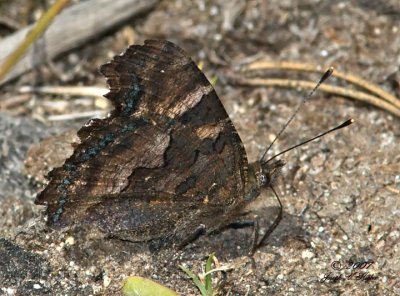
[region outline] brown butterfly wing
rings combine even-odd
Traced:
[[[93,120],[77,132],[82,142],[62,167],[54,169],[49,175],[51,179],[50,184],[37,196],[36,203],[47,205],[48,223],[54,227],[64,227],[87,220],[109,233],[120,234],[130,240],[144,240],[179,232],[183,235],[195,229],[204,220],[209,228],[220,223],[215,215],[223,215],[242,201],[247,177],[247,158],[241,141],[214,89],[192,60],[178,47],[171,42],[150,40],[142,46],[135,45],[130,47],[121,55],[101,67],[100,71],[106,76],[111,91],[105,96],[113,102],[115,109],[107,119]]]

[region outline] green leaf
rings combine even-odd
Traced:
[[[156,295],[169,296],[178,296],[180,295],[166,287],[151,280],[142,277],[136,276],[131,276],[126,279],[122,288],[122,292],[124,296],[152,296]]]

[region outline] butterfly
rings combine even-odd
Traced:
[[[183,246],[202,232],[212,232],[240,218],[246,205],[256,199],[264,188],[270,188],[284,164],[283,160],[259,161],[249,164],[243,144],[235,128],[214,89],[203,73],[181,48],[169,41],[157,40],[147,40],[143,45],[132,45],[122,54],[114,57],[112,61],[100,67],[100,71],[106,78],[110,91],[105,96],[114,104],[114,109],[106,119],[92,119],[77,132],[81,142],[62,166],[49,173],[50,183],[37,197],[35,203],[47,206],[47,223],[51,228],[61,229],[78,225],[88,225],[89,229],[98,230],[111,236],[135,242],[157,240]],[[255,232],[252,247],[257,245],[258,223],[253,220]]]

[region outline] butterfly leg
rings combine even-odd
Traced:
[[[259,245],[258,243],[259,233],[259,223],[257,218],[254,219],[250,220],[242,220],[232,223],[231,226],[235,228],[250,227],[248,226],[253,227],[253,231],[252,235],[251,244],[248,255],[251,257],[252,256]]]
[[[251,247],[249,254],[249,256],[252,256],[258,247],[264,244],[265,240],[269,237],[279,224],[282,218],[283,214],[283,207],[281,202],[275,190],[271,186],[271,188],[276,196],[279,204],[279,210],[278,215],[275,219],[272,224],[266,231],[262,236],[260,240],[259,239],[259,230],[260,232],[258,219],[256,218],[252,220],[243,220],[236,222],[230,225],[233,226],[240,227],[253,226],[253,237]]]
[[[271,234],[276,228],[279,224],[282,218],[283,214],[283,207],[278,195],[275,190],[271,185],[270,187],[275,195],[279,204],[279,209],[278,216],[277,216],[272,224],[264,234],[259,242],[256,247],[256,248],[264,243],[264,242]]]

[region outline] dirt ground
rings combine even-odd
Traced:
[[[210,236],[202,236],[181,251],[167,249],[157,253],[150,252],[146,246],[110,239],[94,239],[48,230],[43,224],[43,209],[33,204],[36,192],[43,188],[43,171],[37,171],[35,180],[27,177],[24,168],[28,148],[45,138],[72,129],[76,130],[90,118],[50,122],[48,116],[105,109],[95,99],[29,94],[22,105],[1,111],[0,117],[0,295],[119,295],[122,282],[129,274],[147,277],[173,289],[182,295],[200,295],[195,286],[180,269],[178,265],[184,265],[196,273],[201,273],[208,255],[214,251],[221,267],[229,270],[213,273],[213,279],[218,295],[400,295],[400,233],[397,222],[400,217],[400,119],[382,109],[341,97],[319,92],[305,105],[272,149],[271,155],[340,123],[349,118],[354,118],[356,124],[283,155],[287,163],[276,188],[284,206],[283,220],[264,245],[259,248],[252,258],[247,255],[252,229],[230,227]],[[105,80],[97,71],[98,67],[133,41],[140,44],[151,38],[169,39],[184,48],[195,61],[204,63],[203,69],[208,77],[217,77],[215,88],[241,137],[251,163],[258,158],[293,112],[307,91],[270,87],[252,87],[235,84],[229,79],[240,64],[259,58],[275,61],[292,61],[312,63],[327,67],[331,65],[342,71],[358,75],[400,98],[400,5],[399,1],[332,1],[298,0],[244,1],[173,0],[160,2],[153,10],[74,50],[3,86],[0,101],[23,96],[17,90],[24,85],[77,85],[106,87]],[[34,13],[27,13],[25,3],[35,6],[36,12],[47,5],[46,1],[16,2],[0,2],[0,16],[6,16],[22,26],[34,19]],[[261,228],[266,229],[277,213],[276,201],[271,192],[265,191],[251,207],[261,220]],[[345,269],[349,262],[372,262],[368,270]],[[0,17],[0,33],[4,36],[17,29]],[[295,73],[279,71],[266,74],[270,77],[296,78]],[[318,81],[319,74],[306,74],[305,79]],[[334,77],[329,83],[339,83]],[[330,281],[320,280],[329,275]]]

